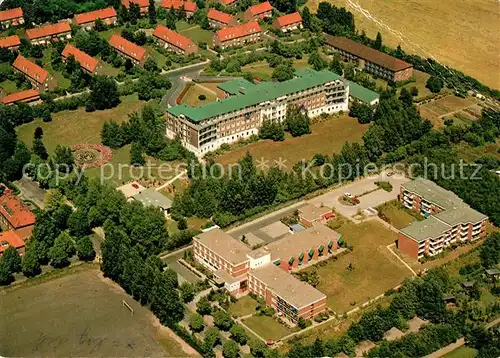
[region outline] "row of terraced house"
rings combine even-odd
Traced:
[[[400,187],[399,201],[407,208],[423,216],[424,220],[415,222],[400,230],[398,237],[398,249],[414,259],[421,259],[427,256],[435,256],[441,253],[448,247],[468,242],[473,242],[485,237],[486,233],[487,216],[473,209],[466,204],[455,194],[426,179],[419,178]]]

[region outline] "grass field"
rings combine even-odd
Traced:
[[[445,64],[461,70],[496,89],[500,89],[500,77],[490,75],[497,72],[500,65],[500,57],[497,50],[500,46],[498,2],[491,0],[467,0],[461,1],[458,7],[456,0],[445,0],[441,1],[427,0],[412,1],[388,0],[383,1],[373,0],[342,0],[338,1],[328,0],[337,6],[345,7],[355,15],[356,27],[358,32],[365,31],[370,38],[375,38],[377,31],[381,32],[385,45],[395,48],[399,43],[406,52],[419,54],[425,58],[433,57]],[[311,0],[306,4],[315,11],[321,0]],[[356,4],[369,13],[366,17],[360,10],[354,10]],[[385,25],[381,25],[367,17],[371,15]]]
[[[232,315],[235,315],[239,317],[244,316],[255,313],[258,302],[250,297],[251,296],[244,296],[240,298],[239,298],[237,302],[236,303],[232,303],[229,309],[229,313]]]
[[[362,136],[368,128],[368,126],[359,124],[355,119],[344,116],[332,118],[323,122],[311,125],[312,130],[311,134],[294,138],[287,134],[283,142],[276,142],[269,140],[264,140],[260,141],[236,148],[218,157],[217,161],[224,165],[236,162],[248,152],[252,154],[255,160],[263,158],[269,161],[269,165],[273,166],[273,161],[281,158],[286,161],[287,169],[291,169],[294,165],[302,159],[310,160],[317,153],[322,153],[331,156],[334,152],[339,152],[343,145],[346,141],[353,142],[361,141]]]
[[[500,138],[495,142],[497,143],[492,143],[486,144],[482,146],[477,147],[473,147],[466,143],[462,142],[455,146],[456,149],[459,154],[460,158],[464,159],[467,162],[473,162],[482,156],[487,155],[491,155],[496,157],[500,160]]]
[[[472,358],[477,356],[477,350],[473,348],[463,346],[443,356],[443,358]]]
[[[188,355],[166,329],[156,325],[153,315],[107,279],[104,279],[96,267],[86,265],[67,275],[9,289],[2,291],[2,309],[0,313],[2,341],[0,348],[0,356],[125,356],[129,357],[150,356],[163,356],[184,357]],[[122,305],[123,299],[134,308],[134,315]]]
[[[4,90],[6,94],[9,94],[14,93],[19,91],[19,89],[17,87],[15,82],[8,80],[6,80],[0,83],[0,87]]]
[[[416,87],[418,90],[418,95],[414,98],[417,99],[423,98],[432,94],[432,93],[426,86],[427,80],[431,77],[428,74],[417,70],[414,71],[415,82],[409,83],[403,86],[401,86],[409,90],[413,87]]]
[[[62,73],[52,68],[51,61],[51,55],[52,49],[47,48],[43,52],[43,57],[42,59],[43,65],[42,67],[54,76],[54,77],[57,81],[57,87],[65,89],[69,88],[71,82],[68,78],[64,77]]]
[[[182,30],[178,30],[181,34],[190,38],[196,43],[194,44],[198,44],[201,42],[205,42],[209,47],[213,45],[212,37],[213,33],[210,31],[202,29],[199,27],[194,27],[194,29],[192,25],[191,26]]]
[[[453,118],[455,124],[460,124],[460,119],[465,117],[470,119],[469,123],[462,123],[465,124],[469,124],[478,117],[479,117],[482,109],[478,106],[479,100],[472,97],[462,98],[450,95],[419,106],[419,109],[422,116],[430,121],[436,127],[444,127],[444,121],[449,118]],[[470,111],[476,114],[475,116],[467,112],[465,111]]]
[[[243,319],[244,324],[268,341],[270,339],[275,340],[275,341],[295,331],[278,322],[271,317],[267,316],[253,316],[244,320]]]
[[[329,260],[326,265],[315,267],[320,279],[317,289],[326,294],[329,307],[338,313],[346,312],[396,286],[402,282],[405,277],[411,275],[410,271],[392,255],[386,247],[397,239],[396,233],[384,227],[381,223],[374,221],[369,221],[356,225],[344,219],[344,223],[337,230],[348,244],[352,244],[354,248],[352,252],[342,256],[337,260]],[[347,267],[352,264],[353,270],[349,271]]]
[[[403,228],[409,225],[413,222],[417,220],[414,216],[407,212],[398,201],[392,201],[384,204],[376,208],[379,213],[383,219],[396,228],[399,229]]]
[[[242,67],[242,70],[251,73],[256,77],[266,81],[270,81],[274,69],[270,67],[267,61],[259,61]],[[292,67],[296,70],[300,70],[312,67],[308,63],[308,56],[303,56],[303,59],[294,59]]]
[[[199,84],[195,84],[188,89],[183,98],[181,103],[193,106],[199,106],[203,104],[215,101],[217,97],[214,87],[218,84],[212,83],[201,83]],[[205,100],[200,100],[198,97],[205,94],[206,98]]]

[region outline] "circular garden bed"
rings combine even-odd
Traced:
[[[112,158],[112,150],[108,147],[98,144],[90,144],[80,144],[72,146],[72,150],[74,154],[75,162],[78,167],[84,168],[88,168],[99,167],[109,162]]]

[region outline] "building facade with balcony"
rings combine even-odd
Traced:
[[[488,217],[468,206],[454,193],[443,188],[431,181],[420,177],[413,181],[402,185],[400,189],[399,200],[405,207],[425,217],[423,221],[417,221],[400,230],[398,237],[398,249],[415,259],[421,259],[425,256],[434,256],[440,254],[445,248],[469,241],[475,241],[485,236]]]
[[[23,11],[21,7],[17,7],[19,8],[7,9],[9,10],[0,11],[0,28],[5,29],[15,26],[23,25],[24,23]]]
[[[392,82],[400,82],[410,79],[413,75],[413,66],[409,63],[354,41],[344,37],[332,36],[325,37],[325,47],[336,52],[345,60],[353,63],[362,70],[375,76]]]
[[[307,112],[310,117],[315,117],[324,113],[331,114],[348,110],[349,86],[341,77],[330,71],[310,71],[299,74],[296,78],[280,83],[268,82],[254,85],[246,81],[248,87],[237,89],[239,81],[225,84],[226,91],[231,91],[228,87],[235,87],[232,95],[224,99],[197,107],[181,105],[167,109],[166,130],[167,137],[172,138],[179,136],[184,146],[200,157],[211,151],[215,150],[225,143],[232,143],[257,133],[264,120],[283,121],[286,117],[287,107],[296,106]]]
[[[26,34],[28,38],[33,45],[47,45],[52,42],[63,41],[67,41],[72,38],[71,33],[71,28],[68,21],[62,21],[57,23],[44,25],[40,27],[26,30]]]

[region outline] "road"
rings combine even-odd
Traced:
[[[178,260],[184,257],[184,252],[192,247],[190,246],[183,249],[179,250],[172,254],[165,256],[160,258],[164,263],[178,274],[179,282],[181,283],[185,281],[190,282],[195,282],[200,280],[200,278],[194,274],[185,267],[178,262]]]
[[[21,191],[21,195],[25,200],[29,200],[33,201],[36,205],[42,209],[44,208],[44,199],[45,191],[39,187],[38,183],[24,176],[22,178],[14,183]]]

